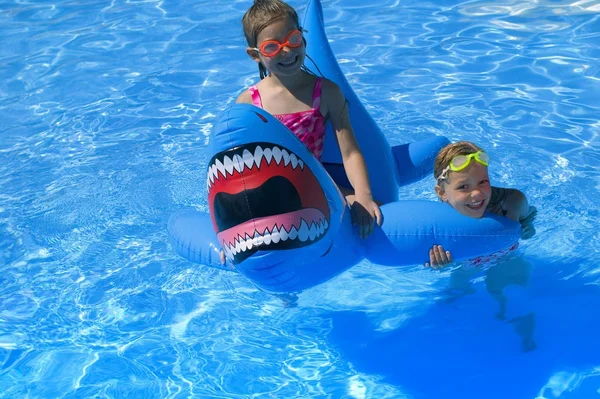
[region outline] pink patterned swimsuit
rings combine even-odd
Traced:
[[[321,93],[321,89],[323,78],[317,78],[314,89],[312,99],[312,108],[309,110],[286,114],[273,115],[294,133],[306,146],[314,155],[319,160],[321,159],[326,128],[326,121],[320,111]],[[252,99],[253,105],[262,108],[262,101],[256,85],[249,88]]]
[[[495,264],[499,260],[514,251],[518,248],[519,244],[520,243],[516,242],[510,247],[491,254],[477,257],[466,262],[466,267],[470,268],[475,267],[477,268],[489,266]]]

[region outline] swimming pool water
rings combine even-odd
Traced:
[[[17,1],[0,3],[0,398],[248,398],[253,397],[302,398],[600,398],[599,244],[600,134],[600,1],[471,1],[323,0],[327,34],[348,80],[393,144],[436,134],[479,142],[491,155],[490,173],[495,184],[520,188],[538,208],[537,236],[521,245],[520,259],[532,267],[529,305],[536,311],[536,350],[524,353],[511,324],[495,319],[498,304],[488,295],[481,277],[474,282],[475,292],[450,301],[442,294],[449,275],[415,267],[393,269],[362,263],[331,281],[301,294],[296,307],[284,307],[280,300],[257,290],[242,277],[192,264],[178,257],[167,242],[166,222],[170,214],[186,206],[206,210],[206,141],[216,114],[232,103],[241,90],[259,79],[256,68],[245,54],[240,20],[251,1]],[[434,199],[432,178],[401,189],[401,197]],[[304,1],[292,1],[302,15]]]

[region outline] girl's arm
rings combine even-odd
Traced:
[[[529,215],[531,208],[525,195],[520,191],[515,189],[508,199],[508,206],[513,209],[516,220],[521,220],[525,218]]]
[[[531,238],[535,233],[533,222],[537,213],[537,209],[533,206],[530,206],[526,197],[522,192],[516,189],[512,189],[492,187],[492,194],[488,208],[490,212],[498,214],[520,222],[522,226],[522,238],[525,239]]]
[[[537,213],[537,209],[533,206],[530,206],[525,195],[520,190],[512,190],[512,192],[507,199],[507,208],[509,209],[509,213],[513,213],[514,220],[520,221],[521,227],[521,239],[528,239],[534,236],[536,232],[533,222]]]
[[[488,211],[507,217],[512,220],[519,221],[527,217],[531,211],[526,196],[520,191],[516,189],[492,187],[492,193],[488,207]]]
[[[365,161],[357,143],[351,124],[346,99],[337,85],[330,81],[324,79],[322,100],[326,111],[325,115],[331,123],[340,149],[345,171],[354,190],[355,200],[368,214],[372,220],[364,221],[365,214],[352,204],[353,214],[356,223],[361,227],[359,233],[363,238],[371,234],[373,226],[372,221],[376,220],[381,226],[382,217],[379,208],[373,199]]]

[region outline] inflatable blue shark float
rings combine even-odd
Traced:
[[[380,207],[385,221],[366,239],[359,238],[357,228],[352,225],[349,209],[336,184],[349,186],[334,134],[328,126],[321,164],[287,128],[267,112],[250,104],[236,104],[224,112],[213,126],[208,149],[211,158],[208,165],[207,178],[209,213],[185,210],[173,215],[168,222],[168,232],[176,251],[190,261],[217,268],[239,272],[263,290],[276,293],[296,293],[327,281],[364,259],[385,266],[400,266],[421,264],[428,260],[428,251],[434,245],[441,245],[452,252],[454,260],[469,259],[508,248],[519,239],[520,225],[506,218],[487,214],[482,219],[473,219],[459,214],[447,204],[430,201],[398,201],[398,187],[418,180],[431,172],[435,155],[449,141],[442,137],[391,147],[346,80],[326,39],[320,1],[310,0],[303,23],[306,30],[307,53],[314,63],[310,68],[339,85],[349,102],[351,121],[367,164],[374,198],[385,204]],[[219,254],[222,248],[226,257],[226,265],[221,264]]]

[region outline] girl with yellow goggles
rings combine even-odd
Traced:
[[[474,218],[482,218],[486,213],[503,216],[521,223],[523,239],[531,237],[535,232],[533,221],[537,212],[535,207],[529,205],[525,195],[517,189],[495,187],[491,186],[488,173],[489,156],[480,148],[471,142],[464,141],[451,144],[442,149],[437,156],[434,163],[434,176],[437,182],[435,189],[440,199],[461,214]],[[505,318],[506,304],[511,301],[504,293],[505,286],[522,287],[528,281],[530,272],[525,262],[505,262],[486,271],[486,287],[493,298],[499,302],[499,311],[496,317]],[[501,252],[467,261],[451,272],[449,289],[469,292],[471,280],[485,268],[486,264],[506,255],[519,246],[515,244]],[[523,350],[528,351],[533,350],[536,346],[533,336],[535,324],[535,313],[532,312],[512,319],[515,330],[522,340]],[[452,248],[445,248],[435,244],[429,251],[429,261],[425,265],[434,269],[442,268],[453,262],[451,252]]]

